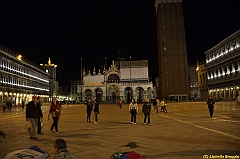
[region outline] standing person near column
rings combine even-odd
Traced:
[[[53,121],[52,125],[50,129],[53,133],[54,132],[53,130],[55,127],[56,133],[57,134],[59,134],[58,127],[58,123],[60,118],[61,110],[60,105],[58,103],[56,98],[53,98],[53,101],[50,108],[48,116],[48,120],[50,120],[50,114],[52,117]]]
[[[149,101],[149,98],[146,98],[142,108],[142,112],[144,113],[144,125],[146,125],[146,120],[148,117],[148,125],[150,125],[150,117],[151,109],[151,105]]]
[[[207,100],[208,107],[210,115],[211,118],[213,115],[214,109],[214,105],[215,103],[212,97],[210,95],[209,98]]]
[[[138,106],[136,102],[135,103],[135,99],[132,99],[131,104],[130,102],[129,108],[131,116],[131,123],[137,124],[136,123],[136,116],[138,112]]]
[[[95,125],[98,121],[98,115],[100,112],[99,105],[99,103],[96,98],[94,101],[94,109],[95,119],[95,123],[94,121]]]
[[[37,128],[38,126],[37,131],[38,134],[43,134],[42,125],[43,118],[41,117],[39,117],[38,120]],[[40,108],[42,105],[42,99],[39,95],[37,98],[37,102],[40,104]]]
[[[93,106],[93,104],[91,100],[91,98],[87,98],[89,99],[85,102],[85,104],[87,107],[86,112],[87,110],[87,122],[91,122],[90,117],[91,119],[91,114]]]
[[[38,119],[39,117],[43,117],[43,116],[40,104],[37,102],[37,98],[36,96],[32,96],[32,101],[27,104],[26,111],[26,121],[29,121],[31,125],[30,135],[30,139],[34,139],[37,140],[38,138],[36,136],[36,132]]]

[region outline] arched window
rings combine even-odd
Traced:
[[[112,83],[116,83],[120,81],[120,80],[119,76],[115,74],[111,74],[108,78],[108,82]]]

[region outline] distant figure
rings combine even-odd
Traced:
[[[43,117],[43,115],[40,104],[37,102],[37,98],[36,96],[32,96],[32,101],[27,104],[26,111],[26,121],[29,121],[31,125],[30,132],[30,139],[34,139],[37,140],[38,138],[36,136],[36,132],[38,119],[39,117]]]
[[[146,120],[148,117],[148,125],[150,125],[150,117],[151,109],[151,105],[149,101],[149,98],[146,98],[142,108],[142,112],[144,113],[144,125],[146,125]]]
[[[22,100],[22,109],[24,109],[24,104],[25,106],[24,100]]]
[[[95,119],[95,123],[94,121],[95,125],[98,121],[98,115],[100,112],[99,105],[99,103],[96,98],[94,101],[94,109]]]
[[[237,104],[240,105],[240,96],[238,96],[237,99]]]
[[[61,139],[58,139],[54,141],[53,144],[53,149],[55,157],[54,155],[53,159],[77,159],[79,158],[75,156],[67,150],[67,146],[65,140]]]
[[[166,110],[167,103],[166,105],[165,99],[161,99],[163,100],[160,102],[161,107],[161,111],[165,113],[167,113],[167,108]]]
[[[121,110],[122,106],[122,102],[119,98],[119,100],[117,100],[117,106],[119,106]]]
[[[12,102],[9,100],[7,103],[7,108],[10,112],[12,108]]]
[[[6,108],[6,103],[5,102],[2,104],[3,108],[3,112],[5,112]]]
[[[134,124],[132,123],[136,124],[136,118],[138,111],[138,106],[136,102],[135,103],[135,99],[132,99],[132,101],[129,106],[129,108],[131,116],[131,123]]]
[[[87,107],[86,112],[87,110],[87,122],[91,122],[90,117],[91,119],[91,114],[93,106],[93,104],[91,100],[91,98],[87,98],[89,99],[85,102],[85,104]]]
[[[157,97],[153,100],[153,104],[155,113],[156,115],[159,111],[158,112],[159,101]]]
[[[209,98],[207,100],[208,107],[210,115],[211,118],[213,115],[214,110],[214,106],[215,102],[211,96],[209,96]]]
[[[53,133],[54,132],[53,130],[55,127],[56,133],[57,134],[59,134],[58,127],[58,123],[60,118],[61,110],[60,105],[58,103],[56,98],[53,98],[53,101],[50,108],[48,116],[48,120],[50,120],[50,114],[52,117],[53,121],[52,125],[50,129]]]
[[[44,118],[40,117],[39,116],[38,121],[37,127],[38,125],[37,132],[39,134],[43,134],[42,127],[42,123],[43,119]],[[37,98],[37,102],[40,104],[40,108],[42,105],[42,99],[39,95]]]

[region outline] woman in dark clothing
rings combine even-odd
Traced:
[[[50,108],[48,116],[48,120],[50,120],[50,115],[52,116],[53,122],[53,123],[50,130],[53,132],[54,127],[55,127],[56,133],[57,134],[59,134],[58,129],[58,122],[60,118],[61,110],[61,108],[59,104],[58,103],[56,98],[53,98],[53,101]]]
[[[99,101],[98,103],[97,99],[95,99],[94,104],[94,109],[95,119],[95,123],[94,121],[95,125],[98,121],[98,115],[100,111],[99,106]]]
[[[143,105],[142,111],[144,114],[144,125],[146,125],[146,118],[148,118],[148,125],[150,125],[150,117],[151,109],[151,105],[149,101],[149,97],[148,99],[147,97]]]
[[[87,105],[87,111],[86,109],[87,113],[87,122],[91,122],[90,117],[91,119],[91,114],[93,106],[93,104],[91,100],[91,98],[87,98],[89,99],[85,102],[86,107]]]
[[[215,101],[213,100],[211,96],[209,96],[209,98],[207,100],[208,107],[210,115],[211,118],[213,116],[214,108]]]

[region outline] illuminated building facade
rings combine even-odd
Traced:
[[[148,60],[141,60],[137,61],[117,61],[113,61],[109,69],[104,68],[102,74],[100,70],[96,72],[95,67],[91,75],[90,71],[87,73],[84,69],[83,74],[83,86],[79,85],[78,89],[78,93],[81,95],[82,94],[82,99],[83,101],[90,97],[90,98],[95,99],[99,101],[103,101],[116,102],[116,100],[120,99],[123,101],[130,101],[133,97],[136,101],[140,102],[144,101],[147,97],[151,99],[153,98],[153,86],[152,82],[149,82],[148,67]],[[82,93],[81,92],[82,89]]]
[[[23,100],[25,103],[30,101],[33,94],[38,95],[42,97],[44,101],[48,100],[49,94],[49,76],[40,66],[35,64],[19,55],[18,54],[8,50],[8,49],[2,46],[0,48],[0,105],[4,102],[10,101],[17,105],[22,103]]]
[[[208,95],[226,100],[230,100],[235,99],[240,95],[240,43],[240,30],[238,30],[238,31],[228,37],[213,47],[209,50],[205,52],[206,58],[206,62],[203,67],[202,65],[198,66],[197,70],[205,70],[200,68],[206,68],[206,73],[202,74],[198,73],[200,80],[202,79],[206,79],[207,81]]]
[[[187,101],[189,94],[189,87],[188,68],[187,55],[185,33],[184,20],[183,16],[182,1],[180,0],[155,0],[156,15],[157,25],[158,51],[158,55],[159,85],[158,84],[159,92],[159,97],[168,99],[172,100],[183,101]]]

